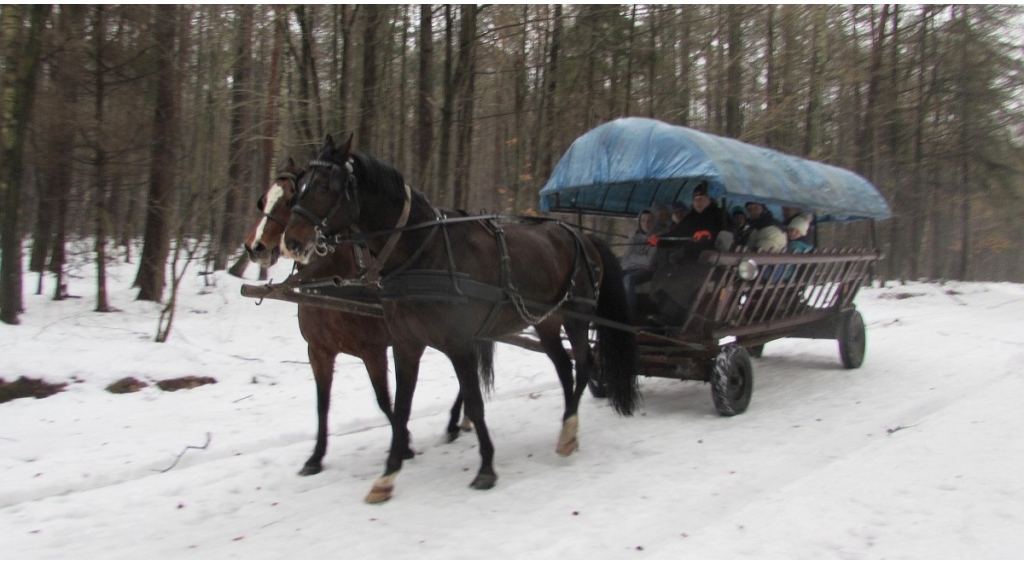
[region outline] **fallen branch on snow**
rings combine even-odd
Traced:
[[[211,441],[211,435],[208,431],[206,434],[206,442],[203,446],[199,447],[190,445],[185,447],[182,452],[177,455],[174,462],[168,468],[161,470],[154,470],[155,472],[164,473],[170,470],[176,466],[180,460],[189,449],[204,450],[210,445]]]

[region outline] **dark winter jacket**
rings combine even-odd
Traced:
[[[714,201],[701,212],[697,213],[695,209],[690,209],[680,222],[672,227],[667,233],[659,238],[657,245],[659,250],[667,249],[674,250],[681,248],[682,252],[672,252],[673,260],[697,260],[704,250],[714,249],[716,239],[719,233],[726,228],[721,209]]]

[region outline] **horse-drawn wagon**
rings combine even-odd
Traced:
[[[759,352],[764,343],[786,337],[838,340],[841,362],[847,368],[859,367],[865,354],[865,326],[853,302],[860,287],[867,282],[879,253],[871,249],[821,249],[807,254],[704,251],[698,262],[685,267],[699,271],[696,282],[665,280],[680,270],[656,271],[654,284],[677,294],[688,307],[670,328],[638,326],[639,374],[710,381],[717,410],[725,416],[745,411],[752,392],[753,376],[747,349]],[[752,201],[774,208],[788,206],[813,214],[816,223],[887,219],[891,212],[883,197],[866,179],[843,169],[649,119],[625,118],[602,125],[577,139],[560,161],[541,193],[542,211],[632,217],[651,205],[690,201],[695,186],[705,185],[709,196],[723,203],[723,210]],[[599,381],[591,390],[602,394]]]
[[[327,138],[318,158],[283,177],[290,190],[277,189],[279,207],[261,201],[263,252],[280,243],[285,254],[308,267],[280,285],[242,286],[243,296],[291,301],[307,307],[385,318],[388,323],[374,328],[393,349],[397,390],[393,412],[381,401],[394,430],[386,471],[367,498],[373,502],[388,499],[403,458],[409,456],[407,421],[423,348],[432,346],[452,359],[466,408],[480,439],[482,466],[472,486],[483,490],[494,485],[493,450],[484,422],[480,385],[490,383],[489,350],[479,343],[501,341],[543,352],[551,358],[565,394],[566,405],[557,451],[566,456],[577,448],[578,404],[584,388],[609,399],[617,411],[629,415],[638,403],[636,375],[663,376],[711,382],[716,409],[725,416],[743,412],[751,399],[753,376],[747,350],[783,336],[837,339],[844,366],[859,367],[865,351],[864,322],[852,303],[879,255],[873,250],[820,250],[807,254],[704,251],[696,262],[655,275],[654,283],[686,305],[684,313],[667,326],[647,326],[627,306],[618,262],[605,241],[582,228],[582,214],[630,217],[651,204],[686,201],[699,184],[724,204],[753,201],[771,206],[794,206],[814,215],[818,223],[889,217],[889,208],[877,190],[864,179],[845,170],[651,120],[628,118],[606,124],[580,137],[563,157],[540,195],[543,211],[576,213],[579,225],[547,218],[472,216],[438,210],[389,166]],[[321,433],[310,466],[317,470],[325,448],[326,396],[321,392]],[[278,224],[281,237],[266,238],[268,219]]]

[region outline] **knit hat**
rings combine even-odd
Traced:
[[[687,207],[684,203],[680,202],[677,201],[672,204],[672,210],[673,212],[678,211],[687,211]]]
[[[746,213],[744,209],[740,206],[736,205],[737,206],[733,206],[730,210],[730,216],[734,216],[738,214],[740,214],[746,216]]]
[[[702,183],[696,186],[693,191],[693,196],[702,195],[707,196],[708,192],[706,183]]]
[[[802,237],[806,236],[810,226],[810,219],[805,216],[796,216],[788,225],[786,230],[794,230]]]

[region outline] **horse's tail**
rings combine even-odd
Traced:
[[[634,333],[596,323],[597,329],[597,343],[599,359],[598,369],[612,404],[616,411],[624,415],[631,415],[641,402],[637,378],[637,347]],[[630,323],[630,315],[622,275],[622,271],[617,258],[605,242],[593,235],[587,237],[599,251],[603,267],[603,271],[596,314],[601,318],[624,324]]]
[[[475,341],[475,346],[477,354],[477,365],[480,381],[485,393],[489,393],[493,390],[494,376],[494,353],[495,345],[493,341],[481,341]]]

